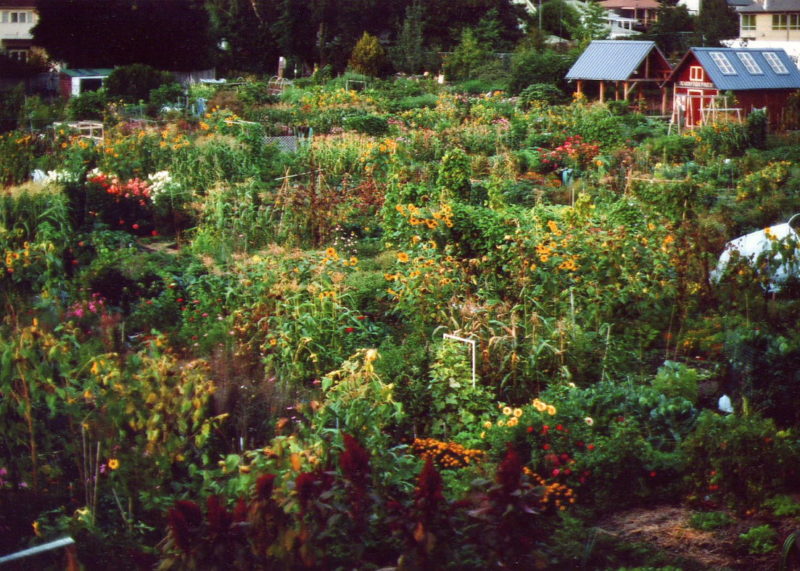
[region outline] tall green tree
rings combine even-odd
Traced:
[[[597,2],[588,0],[577,5],[576,8],[579,14],[579,21],[577,26],[571,30],[571,35],[583,45],[587,45],[593,40],[598,40],[607,38],[609,33],[609,28],[606,17],[608,12]]]
[[[275,22],[278,18],[280,5],[273,0],[206,0],[206,5],[209,15],[213,34],[222,48],[218,61],[220,69],[224,72],[246,72],[275,74],[280,50],[273,28]]]
[[[653,40],[667,57],[677,57],[685,53],[690,46],[695,45],[695,18],[691,16],[685,6],[673,6],[663,5],[658,11],[656,21],[650,27],[645,35],[646,38]]]
[[[491,51],[484,45],[479,42],[472,29],[468,28],[462,31],[461,41],[454,51],[445,59],[444,66],[444,70],[446,77],[450,80],[466,80],[474,77],[474,73],[491,55]]]
[[[424,51],[424,10],[419,0],[415,0],[410,6],[406,7],[405,16],[399,31],[395,47],[391,51],[392,63],[398,71],[415,74],[423,70],[425,58]]]
[[[697,22],[697,31],[705,46],[721,46],[721,40],[737,37],[739,32],[739,19],[736,13],[730,8],[725,0],[703,0]]]
[[[142,63],[159,69],[176,70],[202,69],[212,65],[214,42],[210,32],[209,17],[202,0],[171,0],[167,2],[160,0],[38,0],[39,23],[33,29],[34,43],[44,48],[53,59],[65,62],[72,67],[105,67]]]

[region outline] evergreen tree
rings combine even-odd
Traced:
[[[424,63],[424,50],[423,43],[424,23],[423,19],[424,11],[420,1],[416,0],[406,8],[405,17],[398,35],[397,43],[392,53],[393,64],[398,71],[414,74],[422,72]]]
[[[697,30],[705,46],[721,46],[720,40],[738,37],[739,29],[739,19],[735,12],[730,8],[725,0],[703,0],[697,22]]]
[[[354,48],[348,64],[351,69],[362,74],[372,76],[377,76],[385,64],[385,52],[376,37],[364,32],[361,38]]]

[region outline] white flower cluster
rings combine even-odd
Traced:
[[[77,183],[79,177],[77,173],[65,170],[50,170],[45,173],[43,170],[37,169],[32,174],[33,181],[44,185],[53,184]]]
[[[175,190],[175,184],[169,172],[167,171],[159,171],[149,175],[147,177],[150,188],[150,195],[152,200],[156,203],[166,198],[170,192]]]

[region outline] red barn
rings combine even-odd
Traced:
[[[691,128],[713,121],[715,114],[723,113],[738,116],[743,119],[754,109],[766,108],[770,125],[776,127],[782,124],[784,110],[788,98],[800,88],[800,71],[783,49],[770,48],[691,48],[672,72],[668,81],[673,87],[673,120]],[[729,93],[734,96],[734,100],[722,96]]]

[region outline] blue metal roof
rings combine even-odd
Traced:
[[[653,41],[626,40],[593,40],[573,65],[566,75],[566,80],[596,80],[623,81],[629,79],[653,48],[657,49]]]
[[[769,48],[714,48],[704,47],[690,49],[705,70],[716,88],[723,90],[731,90],[800,89],[800,71],[783,49]],[[678,67],[682,67],[685,58]]]

